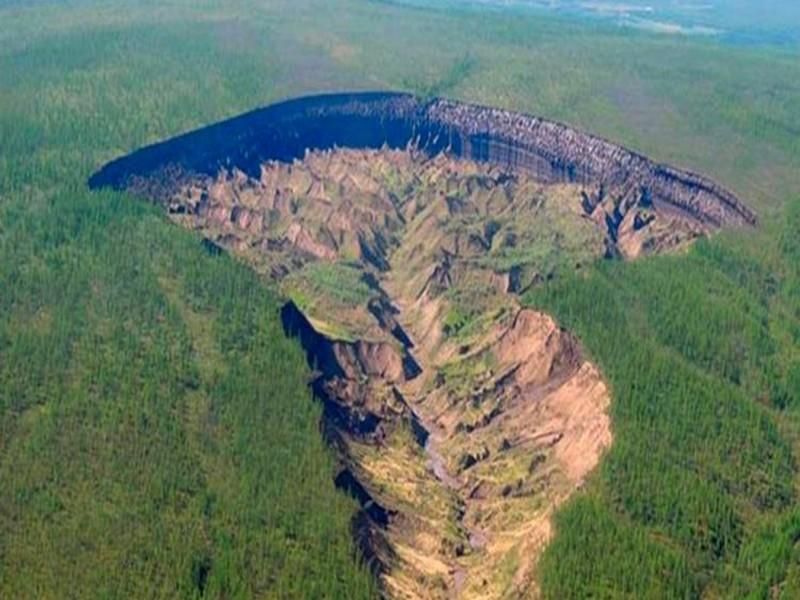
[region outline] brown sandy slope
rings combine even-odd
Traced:
[[[314,386],[326,407],[326,432],[340,453],[342,469],[336,481],[359,498],[364,507],[354,531],[379,573],[387,596],[395,598],[515,598],[536,596],[536,561],[551,535],[550,518],[554,510],[582,485],[611,443],[609,391],[596,367],[586,360],[577,341],[547,315],[520,308],[516,294],[568,270],[577,269],[603,255],[631,258],[650,252],[678,250],[709,229],[683,212],[641,200],[622,202],[590,185],[543,183],[525,175],[441,155],[431,158],[411,150],[338,150],[309,153],[294,164],[266,163],[256,180],[236,171],[189,182],[166,203],[173,220],[202,232],[209,242],[238,254],[280,285],[292,302],[283,312],[287,331],[300,337],[319,373]]]

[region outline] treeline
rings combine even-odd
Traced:
[[[3,205],[0,241],[0,516],[0,598],[97,597],[130,598],[182,597],[367,598],[374,594],[374,582],[352,542],[354,502],[333,488],[334,463],[319,433],[320,410],[306,387],[308,372],[301,350],[281,332],[277,300],[247,269],[227,257],[208,256],[196,238],[168,225],[152,210],[111,194],[94,196],[75,188],[54,196],[47,209],[28,210],[18,204]]]
[[[553,598],[697,598],[704,594],[734,598],[798,597],[800,515],[796,508],[796,466],[793,443],[797,438],[800,409],[800,203],[795,203],[781,226],[770,226],[758,234],[732,234],[696,244],[686,256],[662,256],[634,263],[602,262],[590,270],[539,289],[525,299],[529,304],[553,312],[564,326],[577,333],[608,379],[613,393],[614,444],[586,491],[570,503],[556,518],[557,536],[541,561],[541,582],[546,595]]]

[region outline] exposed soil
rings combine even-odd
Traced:
[[[308,99],[298,114],[282,106],[269,113],[298,136],[260,122],[276,146],[266,151],[238,121],[227,126],[237,140],[226,160],[189,143],[210,136],[227,149],[228,139],[215,129],[178,140],[178,160],[165,160],[166,148],[145,150],[127,171],[122,163],[109,166],[94,181],[108,180],[164,204],[174,222],[201,232],[209,253],[233,252],[278,284],[290,300],[282,312],[286,332],[299,338],[316,373],[313,388],[325,407],[325,431],[342,461],[336,483],[362,503],[353,531],[380,578],[386,596],[394,598],[517,598],[537,596],[536,563],[550,537],[552,512],[584,483],[612,441],[609,392],[598,369],[583,357],[579,343],[545,314],[520,307],[520,293],[604,257],[631,259],[647,253],[676,251],[725,224],[753,223],[756,217],[728,192],[699,176],[658,165],[607,142],[533,117],[440,101],[423,105],[407,96],[364,96],[319,105]],[[374,103],[385,103],[379,124],[372,123]],[[336,124],[331,131],[314,129],[321,121]],[[424,120],[409,126],[409,119],[424,110]],[[359,149],[335,147],[339,138]],[[367,120],[375,130],[358,130]]]
[[[314,387],[326,405],[327,430],[343,461],[338,483],[364,506],[359,536],[381,575],[388,596],[402,598],[496,598],[532,594],[536,559],[550,535],[549,514],[581,484],[611,441],[607,390],[597,370],[583,359],[577,342],[545,315],[521,308],[510,284],[512,269],[519,291],[601,255],[612,245],[605,220],[584,209],[586,186],[543,183],[468,161],[386,149],[377,151],[341,150],[309,153],[301,164],[265,163],[257,181],[239,172],[189,183],[166,204],[174,220],[202,231],[215,246],[230,249],[276,280],[294,301],[283,310],[286,331],[300,337],[318,374]],[[686,223],[684,243],[695,236],[691,223]]]

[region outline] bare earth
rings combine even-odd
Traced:
[[[412,150],[338,150],[309,153],[303,161],[264,164],[259,180],[235,171],[186,184],[167,204],[173,220],[200,231],[210,242],[235,253],[280,285],[293,303],[285,314],[288,332],[299,335],[319,373],[315,388],[326,405],[326,429],[341,458],[340,483],[358,497],[365,508],[356,525],[358,540],[380,574],[386,596],[394,598],[509,598],[536,597],[536,562],[550,537],[552,512],[581,487],[613,440],[609,417],[610,393],[597,368],[584,358],[578,341],[545,314],[521,308],[518,295],[533,286],[604,256],[630,259],[651,252],[679,250],[708,230],[689,215],[647,202],[622,205],[590,185],[542,183],[523,175],[441,155],[429,158]]]

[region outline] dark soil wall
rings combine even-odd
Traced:
[[[91,188],[108,187],[131,189],[154,199],[164,199],[176,190],[176,183],[202,175],[213,177],[222,169],[237,169],[258,178],[261,163],[272,160],[286,162],[303,157],[307,149],[405,147],[411,144],[431,155],[446,151],[456,156],[492,163],[509,170],[525,170],[544,182],[576,182],[600,187],[601,193],[614,195],[622,202],[635,203],[646,197],[648,202],[666,203],[713,227],[756,223],[756,215],[731,193],[705,177],[650,161],[637,153],[568,126],[527,115],[439,99],[425,101],[406,94],[383,92],[311,96],[272,105],[140,150],[106,165],[88,181]]]

